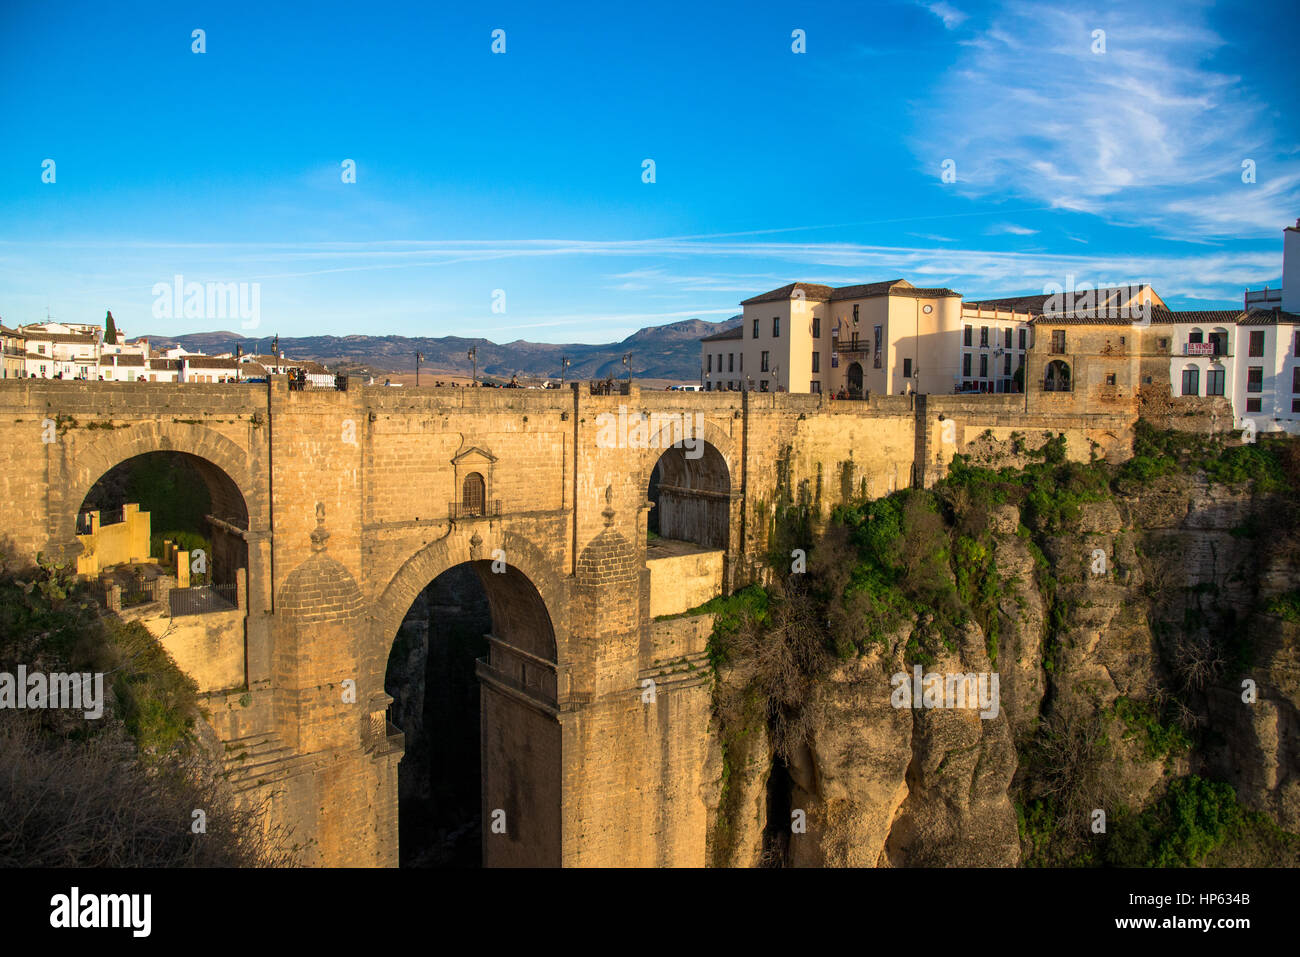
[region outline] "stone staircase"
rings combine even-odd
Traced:
[[[223,743],[223,775],[236,794],[279,782],[306,769],[304,765],[310,763],[307,756],[298,755],[282,741],[277,732],[254,734]]]

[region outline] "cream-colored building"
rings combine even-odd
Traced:
[[[841,288],[797,282],[744,301],[740,326],[702,340],[702,379],[706,391],[733,390],[828,392],[857,397],[873,392],[952,391],[959,367],[955,348],[961,336],[960,295],[948,289],[918,288],[903,279]]]
[[[851,399],[876,394],[980,392],[1003,393],[1023,391],[1023,366],[1033,341],[1035,319],[1046,314],[1071,313],[1082,307],[1100,314],[1135,314],[1143,302],[1161,308],[1165,303],[1145,284],[964,303],[958,293],[946,288],[919,288],[902,279],[840,288],[798,281],[744,301],[740,325],[701,340],[701,383],[707,391],[734,390],[825,392]]]

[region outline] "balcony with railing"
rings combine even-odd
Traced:
[[[1268,310],[1280,305],[1282,297],[1282,291],[1280,287],[1275,289],[1266,286],[1263,290],[1247,290],[1244,295],[1244,308],[1248,311],[1253,309]]]
[[[1214,341],[1197,343],[1191,342],[1184,343],[1182,349],[1182,355],[1190,357],[1217,357],[1231,358],[1232,354],[1225,344]]]
[[[832,350],[836,352],[840,355],[849,356],[869,356],[872,351],[869,343],[855,340],[842,340],[832,337]]]
[[[501,516],[501,502],[498,498],[484,502],[461,502],[455,501],[449,502],[449,518],[453,521],[481,518],[496,518]]]

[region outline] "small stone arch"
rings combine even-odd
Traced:
[[[77,515],[82,503],[97,481],[119,464],[138,456],[156,452],[178,452],[187,454],[214,493],[214,509],[225,507],[242,512],[250,530],[266,529],[268,523],[265,498],[248,464],[248,452],[226,436],[203,425],[152,422],[133,424],[126,429],[106,431],[84,441],[85,436],[78,434],[63,469],[64,479],[60,484],[61,497],[52,504],[50,540],[59,543],[75,543]]]
[[[1043,387],[1045,392],[1072,392],[1071,370],[1069,364],[1063,360],[1057,359],[1048,363],[1045,370]]]
[[[735,442],[715,424],[706,420],[693,439],[701,441],[700,456],[691,459],[694,448],[672,442],[680,434],[668,426],[651,430],[649,445],[641,465],[639,486],[654,503],[660,533],[669,538],[682,538],[708,547],[724,549],[731,557],[738,540],[739,504],[741,493],[737,476]],[[659,471],[658,489],[668,486],[684,490],[670,509],[661,492],[652,489],[657,467]]]
[[[849,366],[846,372],[846,386],[849,397],[854,398],[861,398],[864,393],[864,389],[863,368],[860,362],[854,361]]]
[[[705,419],[703,423],[703,441],[720,455],[726,467],[729,484],[734,496],[739,494],[739,453],[731,436],[712,421]],[[656,465],[671,445],[672,425],[665,425],[649,435],[649,446],[642,458],[638,480],[638,487],[647,488]]]

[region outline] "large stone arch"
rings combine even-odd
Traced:
[[[366,688],[371,691],[382,691],[389,652],[403,620],[422,590],[442,573],[458,565],[478,561],[491,561],[493,551],[499,548],[504,551],[507,565],[523,576],[539,595],[554,636],[556,663],[562,670],[569,661],[568,601],[566,580],[542,551],[525,537],[507,530],[489,530],[487,523],[475,522],[459,526],[451,535],[424,546],[404,562],[374,601],[361,655],[362,672],[366,677]],[[472,540],[477,533],[481,541],[476,545]]]
[[[82,503],[96,482],[113,468],[134,457],[154,452],[180,452],[189,455],[211,489],[215,490],[214,510],[222,497],[237,493],[251,531],[268,528],[267,504],[249,464],[249,453],[228,437],[203,425],[174,423],[149,422],[132,424],[128,428],[92,432],[77,429],[71,451],[63,466],[63,480],[56,489],[51,487],[50,541],[61,543],[75,542],[76,518]]]
[[[567,582],[542,552],[523,536],[478,521],[457,525],[450,536],[424,546],[404,562],[374,602],[361,656],[367,701],[382,703],[390,700],[384,689],[389,654],[403,619],[422,589],[448,569],[469,563],[479,575],[491,607],[493,635],[487,660],[479,662],[480,702],[481,820],[483,824],[483,863],[488,866],[559,866],[562,854],[562,732],[559,716],[559,662],[567,660]],[[549,628],[553,649],[542,649],[525,639],[528,632]],[[504,575],[490,571],[493,550],[503,549],[508,567]],[[503,833],[488,831],[489,822],[502,813],[507,826]]]

